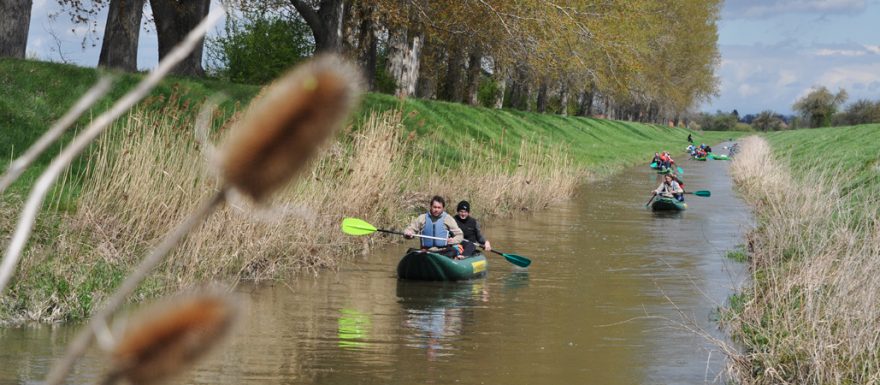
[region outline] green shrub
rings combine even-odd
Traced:
[[[310,31],[307,25],[301,19],[289,20],[275,16],[253,15],[242,20],[227,19],[224,36],[207,39],[208,72],[212,75],[224,80],[240,83],[265,84],[276,78],[287,69],[313,54],[314,46],[309,39]]]

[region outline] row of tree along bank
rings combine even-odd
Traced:
[[[224,2],[229,8],[225,33],[209,43],[207,55],[203,46],[195,50],[175,71],[182,75],[203,76],[202,57],[209,57],[209,72],[237,82],[261,82],[274,78],[293,63],[316,52],[335,51],[358,60],[372,91],[493,107],[586,116],[599,115],[614,119],[659,123],[678,122],[688,110],[704,102],[719,90],[714,70],[718,63],[717,28],[721,1],[626,0],[584,1],[557,4],[540,1],[378,0],[267,1],[237,0]],[[70,19],[103,43],[98,65],[135,72],[141,22],[153,23],[158,37],[158,56],[160,61],[209,10],[211,0],[193,0],[182,3],[168,0],[51,0],[62,4]],[[24,58],[32,0],[9,0],[0,5],[0,56]],[[98,15],[105,8],[109,9],[103,30]],[[152,18],[144,20],[144,5],[150,5]]]
[[[288,278],[299,272],[333,268],[364,250],[363,240],[346,237],[338,230],[341,218],[352,215],[386,227],[401,227],[412,214],[424,211],[428,197],[439,193],[451,201],[466,199],[473,203],[481,217],[538,209],[565,198],[585,176],[606,173],[629,164],[641,163],[658,147],[684,146],[690,132],[700,141],[713,142],[728,137],[653,125],[469,107],[461,104],[399,99],[385,95],[368,94],[350,126],[318,158],[304,177],[272,203],[284,213],[267,222],[256,219],[247,212],[232,207],[217,215],[191,236],[141,288],[137,298],[145,298],[210,279],[233,281]],[[214,91],[226,90],[232,100],[216,114],[216,141],[238,117],[232,113],[258,92],[258,88],[173,78],[109,131],[71,171],[40,220],[11,287],[0,300],[0,320],[5,323],[66,320],[85,317],[116,286],[148,248],[210,191],[214,178],[201,147],[193,139],[193,118],[202,101]],[[4,80],[0,106],[17,106],[0,110],[11,132],[0,138],[1,150],[13,158],[34,141],[78,96],[69,90],[86,89],[97,76],[96,70],[36,62],[0,60],[0,75]],[[24,187],[0,198],[0,210],[7,219],[17,217]],[[10,235],[14,221],[0,222],[0,236]],[[136,75],[127,75],[119,82],[131,85]],[[370,242],[398,241],[372,236]],[[39,175],[45,159],[30,174]]]
[[[767,140],[753,137],[744,140],[731,170],[740,190],[755,209],[758,225],[748,236],[747,250],[752,274],[752,285],[733,298],[726,321],[735,340],[746,347],[729,362],[733,377],[742,384],[779,384],[876,383],[880,378],[880,355],[876,338],[880,333],[880,309],[876,305],[876,293],[880,292],[880,263],[877,259],[880,242],[880,169],[876,155],[880,152],[880,124],[852,127],[784,132],[767,135]]]

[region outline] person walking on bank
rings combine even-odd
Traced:
[[[464,251],[462,254],[467,257],[472,255],[475,250],[475,243],[482,244],[485,251],[491,251],[491,246],[489,241],[485,239],[480,229],[478,221],[470,215],[471,208],[469,202],[465,201],[460,201],[457,206],[457,214],[453,217],[462,231],[464,239],[469,242],[463,242]]]
[[[692,144],[693,144],[692,134],[691,136],[690,132],[687,138],[687,141]]]
[[[430,202],[430,207],[428,212],[420,215],[412,221],[408,227],[403,231],[406,238],[413,238],[415,234],[419,234],[430,237],[444,238],[442,240],[427,238],[420,238],[422,250],[428,251],[444,255],[453,258],[461,259],[462,254],[464,250],[462,243],[463,239],[462,231],[455,220],[445,212],[445,200],[439,196],[434,196]]]

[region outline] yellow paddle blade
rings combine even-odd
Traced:
[[[343,232],[347,234],[357,236],[370,234],[378,230],[367,222],[357,218],[344,218],[341,227]]]

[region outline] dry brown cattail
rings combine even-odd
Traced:
[[[104,382],[109,385],[124,380],[133,384],[150,384],[157,383],[181,371],[201,357],[223,337],[230,328],[238,312],[238,307],[234,300],[229,299],[228,294],[211,293],[191,296],[167,302],[132,318],[133,326],[129,328],[112,351],[113,360],[111,369]]]
[[[360,93],[361,85],[357,68],[335,55],[322,55],[303,64],[278,80],[267,89],[263,96],[258,98],[226,140],[221,153],[221,173],[227,183],[258,201],[265,198],[303,168],[320,144],[343,124]]]

